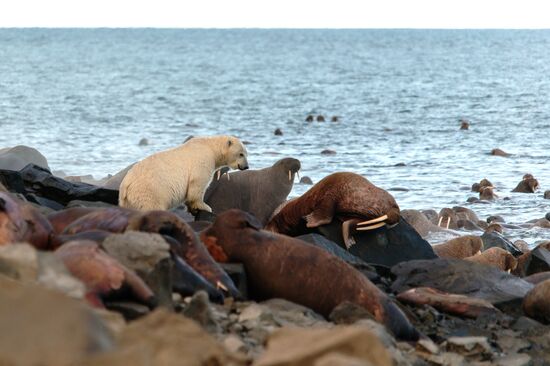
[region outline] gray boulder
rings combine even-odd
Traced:
[[[31,147],[19,145],[14,147],[8,148],[0,149],[0,169],[18,171],[20,170],[29,164],[33,164],[41,167],[45,169],[50,170],[47,160],[39,151]]]

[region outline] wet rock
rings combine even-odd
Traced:
[[[112,337],[99,317],[83,304],[55,291],[48,290],[30,283],[22,283],[0,276],[0,322],[2,329],[0,336],[0,363],[4,365],[67,365],[80,364],[84,358],[112,349],[113,345]]]
[[[277,128],[276,130],[275,128],[274,135],[277,136],[281,136],[283,135],[283,131],[279,128]]]
[[[149,145],[149,143],[148,139],[144,138],[140,139],[140,140],[138,144],[140,146],[145,146]]]
[[[335,155],[336,153],[336,151],[328,149],[325,149],[321,151],[321,154],[324,155]]]
[[[550,280],[545,280],[535,286],[532,290],[528,292],[523,301],[522,307],[526,315],[541,322],[546,324],[550,323]]]
[[[310,177],[306,176],[305,176],[301,177],[301,178],[299,182],[301,184],[309,185],[313,185],[313,182]]]
[[[47,160],[39,151],[31,147],[19,145],[14,147],[8,148],[0,149],[0,169],[5,170],[19,171],[29,164],[33,164],[50,171]]]
[[[505,250],[509,252],[513,255],[517,257],[523,254],[521,250],[516,247],[512,242],[499,233],[495,231],[491,232],[484,232],[481,237],[483,244],[484,249],[486,250],[493,247],[497,247]]]
[[[479,316],[485,316],[490,314],[494,314],[500,312],[491,303],[485,300],[470,297],[463,295],[459,295],[447,293],[430,288],[424,287],[419,287],[399,293],[396,299],[402,302],[417,305],[430,305],[440,311],[464,317],[475,318]]]
[[[123,265],[137,273],[153,291],[160,305],[170,307],[172,306],[172,267],[170,256],[170,248],[161,235],[157,234],[147,233],[132,231],[128,231],[122,234],[113,234],[109,236],[103,241],[102,246],[106,253],[116,259]]]
[[[550,271],[550,252],[545,248],[541,246],[538,246],[530,252],[524,254],[518,258],[518,267],[516,273],[521,276],[529,276],[536,273]]]
[[[329,316],[329,319],[336,324],[353,324],[360,320],[367,319],[375,320],[374,318],[365,308],[353,303],[346,301],[334,308]]]
[[[89,360],[86,366],[99,365],[170,366],[183,365],[214,365],[243,366],[248,362],[244,356],[230,352],[225,348],[193,321],[184,317],[159,308],[150,314],[131,323],[125,328],[117,338],[117,349],[111,352],[105,353]]]
[[[504,157],[508,157],[512,154],[507,153],[504,151],[498,148],[494,148],[496,149],[491,150],[491,155]]]
[[[208,295],[206,292],[201,290],[195,293],[191,299],[188,305],[184,310],[182,314],[187,317],[194,320],[202,326],[205,330],[211,334],[215,334],[220,333],[221,329],[215,318],[212,310],[210,306]]]
[[[100,201],[116,205],[118,204],[118,191],[101,188],[85,183],[72,183],[58,177],[53,176],[48,170],[35,165],[29,164],[18,172],[13,172],[4,170],[0,170],[0,178],[9,190],[23,194],[28,201],[48,206],[48,201],[53,201],[56,205],[51,204],[53,209],[58,209],[63,206],[74,200],[93,201]],[[7,179],[9,184],[5,183]]]
[[[450,259],[435,259],[433,260],[417,260],[401,263],[393,267],[391,271],[396,275],[396,279],[392,285],[392,290],[400,292],[417,287],[431,287],[441,291],[456,294],[463,294],[468,296],[487,300],[494,305],[508,301],[522,299],[528,291],[532,289],[533,285],[517,277],[489,266],[462,260]]]
[[[436,257],[431,245],[419,235],[419,234],[406,220],[402,218],[397,225],[390,228],[386,226],[372,231],[364,231],[354,234],[355,244],[347,251],[355,256],[370,264],[381,265],[389,267],[398,263],[414,259],[427,259]],[[318,227],[316,231],[336,243],[343,248],[345,248],[341,228],[341,223],[333,221],[332,223]]]
[[[546,190],[544,193],[543,197],[545,198],[543,199],[550,199],[550,190]]]
[[[378,278],[375,268],[369,265],[363,260],[347,251],[337,244],[331,241],[324,236],[314,233],[298,236],[296,238],[307,242],[321,248],[338,257],[358,270],[366,276],[369,280],[376,281]]]
[[[378,338],[365,327],[359,326],[347,326],[330,329],[300,329],[284,328],[277,331],[269,337],[266,350],[255,363],[256,366],[263,366],[278,365],[282,366],[299,365],[313,365],[328,354],[338,354],[363,360],[379,366],[392,365],[392,361],[390,355]]]

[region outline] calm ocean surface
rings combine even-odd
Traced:
[[[93,174],[98,179],[152,153],[180,144],[189,135],[233,134],[248,142],[250,168],[263,168],[288,155],[302,160],[302,175],[310,176],[315,182],[331,172],[355,171],[393,194],[402,208],[433,209],[462,205],[474,209],[483,220],[490,214],[502,215],[508,223],[521,223],[550,213],[550,200],[543,200],[543,191],[550,188],[550,31],[330,30],[158,30],[148,29],[118,30],[0,29],[0,147],[24,144],[38,148],[48,159],[51,169],[73,175]],[[465,204],[473,193],[463,189],[485,177],[494,182],[501,199],[489,204]],[[519,194],[510,192],[528,171],[538,178],[542,189],[535,194]],[[512,230],[506,235],[527,240],[531,244],[550,237],[549,229]],[[304,123],[309,114],[324,114],[327,123]],[[488,155],[496,146],[514,155],[506,159]],[[470,120],[470,131],[459,131],[459,118]],[[301,194],[310,186],[296,185],[291,196]],[[149,146],[137,146],[141,137],[149,139]],[[336,155],[320,155],[325,148],[337,151]],[[275,128],[282,128],[284,136],[273,136]],[[332,115],[341,117],[338,123],[328,122]]]

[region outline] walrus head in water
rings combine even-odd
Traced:
[[[533,177],[533,175],[529,174],[525,174],[523,177],[522,181],[520,181],[516,187],[512,192],[529,193],[534,193],[539,187],[539,185],[538,180]]]

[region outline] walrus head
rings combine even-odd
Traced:
[[[277,174],[280,174],[279,170],[284,171],[284,177],[286,178],[288,172],[288,181],[293,181],[294,176],[301,168],[301,164],[299,160],[294,158],[284,158],[277,161],[272,167],[276,170]]]
[[[259,220],[249,213],[238,209],[230,209],[218,215],[214,223],[200,234],[201,241],[203,242],[213,257],[225,257],[225,261],[234,260],[232,247],[235,243],[239,244],[239,240],[230,239],[236,234],[240,237],[239,231],[245,229],[252,229],[257,231],[262,229],[262,225]]]

